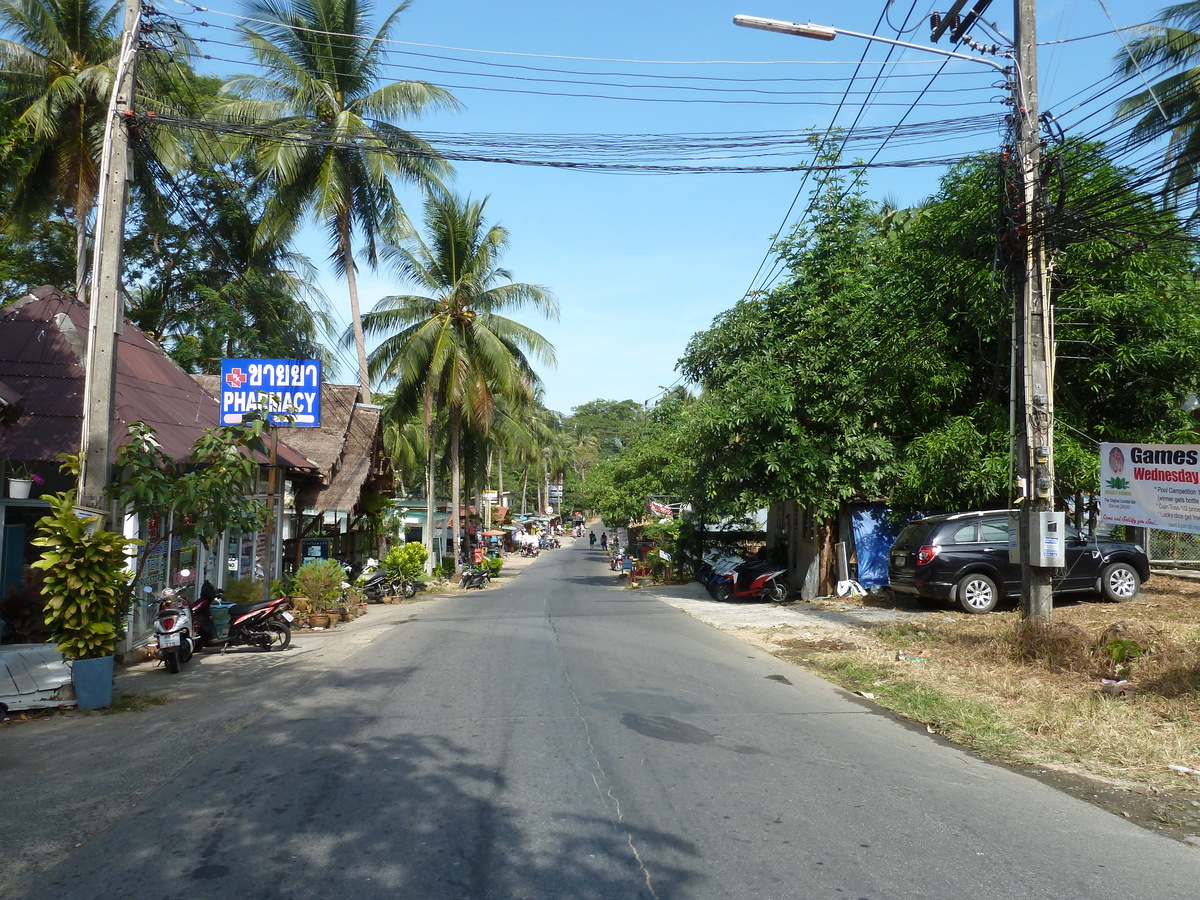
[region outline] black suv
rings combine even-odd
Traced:
[[[967,613],[991,612],[1002,596],[1020,596],[1021,576],[1019,564],[1009,562],[1009,513],[1003,510],[931,516],[912,522],[903,529],[891,549],[889,559],[889,583],[894,592],[956,603]],[[1065,538],[1066,566],[1055,571],[1053,593],[1098,592],[1111,601],[1122,602],[1132,599],[1149,576],[1149,559],[1143,549],[1130,542],[1084,536],[1068,523]]]

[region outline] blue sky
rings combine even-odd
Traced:
[[[985,66],[842,36],[830,43],[734,27],[736,13],[823,24],[929,45],[928,12],[949,7],[952,0],[852,0],[838,5],[761,0],[661,0],[652,3],[617,0],[583,6],[543,0],[414,0],[394,31],[387,77],[425,79],[451,88],[466,110],[410,121],[409,130],[467,141],[471,154],[511,158],[528,152],[526,135],[561,136],[561,145],[544,154],[558,162],[598,161],[627,168],[636,157],[612,150],[620,134],[661,145],[668,135],[773,136],[766,156],[722,149],[702,161],[680,157],[679,137],[637,159],[657,166],[787,167],[812,160],[800,133],[840,125],[872,138],[848,144],[845,154],[887,164],[870,170],[868,196],[914,205],[934,191],[942,166],[917,164],[999,146],[1000,134],[985,118],[1003,113],[997,73]],[[543,369],[547,406],[564,412],[592,398],[651,400],[679,378],[674,365],[690,337],[745,294],[770,282],[769,238],[802,215],[811,185],[800,172],[650,174],[625,170],[602,172],[486,161],[461,161],[452,187],[461,194],[488,198],[487,216],[512,232],[505,262],[516,280],[546,285],[560,301],[560,321],[532,323],[557,346],[558,367]],[[1067,129],[1105,134],[1115,94],[1078,106],[1108,74],[1121,42],[1110,31],[1122,27],[1148,21],[1162,5],[1138,0],[1040,0],[1037,5],[1042,109],[1057,113]],[[404,288],[387,273],[360,272],[362,306]],[[984,18],[1011,37],[1013,0],[994,0]],[[349,321],[344,284],[330,274],[321,280],[340,318]],[[233,0],[217,0],[203,20],[228,26],[240,8]],[[321,235],[313,232],[302,249],[321,262],[329,253]],[[175,1],[162,8],[186,22],[202,18]],[[236,58],[236,47],[209,45],[211,55]],[[405,206],[419,215],[419,197],[408,191]],[[352,366],[344,364],[337,380],[353,381]],[[942,123],[914,134],[906,125]],[[209,70],[229,71],[233,64],[212,62]],[[986,29],[971,34],[992,43]]]

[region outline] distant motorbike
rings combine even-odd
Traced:
[[[476,588],[481,589],[490,581],[490,571],[481,566],[471,565],[463,568],[460,580],[460,587],[464,589]]]
[[[159,593],[160,603],[154,626],[158,656],[165,664],[167,671],[173,674],[179,673],[182,666],[191,659],[201,640],[198,634],[192,608],[182,595],[170,588],[165,588]],[[153,593],[153,589],[147,586],[146,593]]]
[[[292,624],[296,617],[289,611],[290,601],[287,597],[253,603],[228,604],[223,602],[223,593],[206,581],[202,587],[200,599],[192,606],[199,636],[199,648],[221,646],[226,649],[236,646],[258,646],[265,650],[285,650],[290,645]]]

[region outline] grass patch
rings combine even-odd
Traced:
[[[113,715],[130,712],[137,712],[168,704],[173,701],[173,698],[152,694],[136,694],[123,696],[114,696],[111,704],[99,711],[106,715]]]
[[[1015,610],[976,616],[941,609],[900,625],[862,627],[849,634],[801,639],[783,633],[772,636],[777,654],[810,669],[833,682],[986,757],[1017,765],[1055,767],[1112,780],[1131,781],[1152,788],[1198,789],[1200,778],[1169,767],[1200,768],[1200,583],[1156,577],[1136,600],[1124,605],[1085,600],[1058,604],[1051,625],[1026,624]],[[1106,693],[1105,680],[1127,682],[1116,694]]]

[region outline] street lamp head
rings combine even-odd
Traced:
[[[734,25],[828,41],[832,41],[838,34],[837,30],[831,27],[809,23],[804,24],[754,16],[742,15],[734,15]]]

